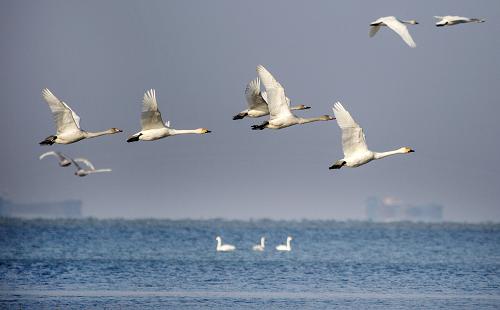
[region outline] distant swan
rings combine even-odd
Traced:
[[[143,107],[141,115],[141,131],[131,136],[127,140],[127,142],[133,142],[141,140],[144,141],[151,141],[175,135],[186,134],[203,134],[210,133],[210,130],[203,128],[192,130],[177,130],[170,127],[170,122],[164,123],[158,107],[154,89],[151,89],[144,94],[143,101]]]
[[[409,24],[414,25],[419,23],[414,20],[409,20],[407,21],[403,20],[399,20],[393,16],[389,16],[387,17],[383,17],[378,19],[370,24],[371,28],[370,29],[369,36],[372,37],[378,32],[381,26],[387,26],[395,32],[412,48],[416,47],[416,43],[413,40],[405,24]]]
[[[50,151],[40,155],[39,159],[41,160],[47,156],[52,155],[58,157],[59,161],[59,165],[62,167],[66,167],[70,165],[71,165],[71,159],[60,152],[52,151]]]
[[[470,18],[458,16],[434,16],[435,18],[440,19],[436,24],[437,27],[448,26],[450,26],[465,23],[482,23],[486,21],[483,19],[474,18]]]
[[[290,242],[294,239],[290,236],[288,236],[286,240],[286,245],[280,245],[276,246],[276,250],[279,251],[291,251],[291,246]]]
[[[351,167],[357,167],[365,164],[375,159],[379,159],[396,154],[404,154],[414,152],[411,148],[405,147],[392,151],[379,153],[368,150],[363,129],[356,123],[347,110],[343,107],[341,103],[337,101],[333,108],[334,113],[337,119],[337,123],[341,129],[342,133],[342,143],[344,158],[335,162],[329,169],[339,169],[344,166]]]
[[[249,82],[245,90],[245,96],[248,106],[248,108],[239,113],[233,117],[233,120],[244,119],[242,118],[248,117],[255,118],[264,116],[269,114],[269,110],[267,102],[267,93],[260,90],[260,80],[261,79],[257,78]],[[299,105],[290,107],[290,110],[299,110],[310,109],[310,107],[303,105]],[[290,105],[290,99],[286,98],[288,105]]]
[[[235,250],[235,246],[228,244],[222,244],[222,240],[220,236],[218,236],[216,237],[217,243],[216,251],[220,252],[224,252],[233,251]]]
[[[260,242],[260,244],[254,245],[253,248],[254,251],[264,251],[265,247],[265,237],[261,237]]]
[[[88,174],[104,172],[110,172],[113,170],[109,169],[98,169],[96,170],[92,163],[88,160],[84,158],[76,158],[72,160],[73,164],[76,166],[77,170],[74,174],[81,177],[87,176]],[[84,163],[90,169],[85,169],[81,167],[78,163],[79,162]]]
[[[270,116],[269,120],[259,125],[254,125],[250,127],[254,130],[263,130],[264,128],[279,129],[285,128],[293,125],[302,124],[318,121],[327,121],[335,119],[327,114],[320,117],[310,118],[299,118],[292,114],[289,106],[287,102],[284,89],[281,85],[271,74],[268,70],[261,65],[256,67],[258,75],[266,90],[268,107],[269,107]]]
[[[56,135],[51,135],[38,144],[43,145],[51,145],[55,143],[62,144],[70,144],[84,139],[122,132],[120,129],[114,128],[99,132],[89,132],[85,131],[80,128],[80,117],[64,102],[58,99],[49,89],[46,88],[42,90],[42,96],[49,106],[53,115],[56,126]]]

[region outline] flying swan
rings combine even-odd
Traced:
[[[286,244],[283,244],[276,246],[276,250],[279,251],[291,251],[291,246],[290,242],[294,239],[290,236],[288,236],[286,240]]]
[[[312,118],[299,118],[292,114],[289,106],[287,102],[284,89],[278,81],[272,76],[270,72],[261,65],[257,66],[258,75],[266,90],[270,117],[269,120],[259,125],[254,125],[250,128],[254,130],[263,130],[264,128],[279,129],[285,128],[297,124],[303,124],[318,121],[327,121],[335,119],[328,115]]]
[[[403,20],[399,20],[393,16],[389,16],[387,17],[383,17],[378,19],[370,24],[371,28],[370,29],[369,36],[372,37],[378,32],[381,26],[387,26],[399,35],[406,43],[408,45],[413,48],[416,47],[416,44],[409,33],[406,25],[404,24],[409,24],[414,25],[419,23],[414,20],[409,20],[407,21]]]
[[[261,237],[260,240],[260,244],[254,245],[253,248],[254,251],[264,251],[265,247],[265,237]]]
[[[222,244],[222,240],[220,236],[218,236],[216,237],[217,243],[216,251],[221,252],[226,252],[233,251],[235,250],[235,246],[228,244]]]
[[[482,23],[486,21],[483,19],[474,18],[470,18],[458,16],[433,16],[438,19],[440,20],[436,23],[436,27],[449,26],[465,23]]]
[[[42,95],[51,110],[56,126],[56,135],[51,135],[38,144],[43,145],[51,145],[55,143],[62,144],[69,144],[88,138],[92,138],[104,135],[113,134],[123,131],[119,129],[113,128],[99,132],[89,132],[85,131],[80,128],[80,117],[64,102],[58,99],[49,89],[46,88],[42,90]]]
[[[83,177],[93,173],[107,172],[111,172],[113,170],[109,169],[98,169],[96,170],[92,163],[88,160],[84,158],[76,158],[72,160],[73,163],[77,169],[75,173],[74,174],[78,176]],[[88,168],[89,169],[85,169],[81,167],[78,163],[79,162],[84,163]]]
[[[183,134],[203,134],[210,133],[210,130],[203,128],[192,130],[177,130],[170,127],[170,121],[164,124],[158,107],[154,89],[151,89],[145,93],[143,99],[143,107],[141,115],[141,131],[131,136],[127,140],[127,142],[133,142],[141,140],[146,141],[152,141],[171,136]]]
[[[51,155],[57,157],[59,160],[59,165],[62,167],[66,167],[70,165],[71,165],[71,159],[60,152],[52,151],[50,151],[40,155],[39,159],[41,160],[47,156]]]
[[[357,167],[367,163],[375,159],[379,159],[396,154],[404,154],[413,152],[415,151],[408,147],[403,147],[397,150],[379,153],[368,150],[363,129],[356,123],[347,110],[342,105],[340,102],[336,102],[333,107],[333,111],[336,117],[339,126],[342,132],[342,145],[344,156],[344,158],[336,161],[329,169],[339,169],[344,166],[351,167]]]
[[[249,82],[245,90],[245,97],[247,102],[248,108],[242,111],[233,117],[233,121],[234,120],[242,119],[246,117],[256,118],[270,114],[267,102],[267,93],[260,90],[260,80],[261,79],[257,78]],[[310,109],[310,107],[303,105],[299,105],[297,106],[291,106],[289,110],[299,110]],[[287,96],[286,100],[288,105],[290,106],[290,100]]]

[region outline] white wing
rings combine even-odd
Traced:
[[[46,88],[42,90],[42,95],[44,99],[48,104],[51,111],[56,124],[56,130],[57,134],[68,131],[80,130],[80,117],[64,102],[58,99],[49,89]]]
[[[56,156],[60,158],[58,154],[57,153],[53,151],[50,151],[45,153],[41,155],[40,155],[39,159],[41,160],[47,156],[51,155]]]
[[[151,89],[145,93],[143,99],[143,107],[141,115],[141,124],[142,130],[165,128],[157,103],[154,89]]]
[[[74,162],[81,162],[88,166],[91,170],[95,170],[95,168],[92,163],[88,160],[84,158],[76,158],[75,157]]]
[[[371,26],[370,29],[369,33],[369,37],[371,37],[375,36],[375,34],[379,31],[380,27],[381,26]]]
[[[171,121],[170,123],[170,121],[166,121],[168,122],[165,122],[165,126],[168,128],[170,128]]]
[[[248,107],[248,109],[260,109],[264,108],[267,109],[267,103],[264,98],[264,94],[261,94],[260,87],[260,80],[261,79],[257,78],[248,83],[246,88],[245,91],[245,96],[247,101]]]
[[[354,120],[349,113],[342,105],[339,101],[334,104],[333,110],[338,124],[342,131],[342,143],[344,155],[345,157],[349,157],[358,152],[367,151],[368,149],[366,143],[365,136],[362,129]]]
[[[267,106],[267,93],[264,91],[262,91],[261,94],[262,97],[266,103]],[[286,101],[288,106],[292,105],[291,104],[291,100],[287,97],[286,96]]]
[[[270,119],[285,117],[293,117],[287,102],[284,89],[278,81],[272,76],[270,72],[265,69],[262,65],[257,66],[257,71],[258,75],[264,86],[266,90],[267,96],[267,101],[269,109],[270,115]]]
[[[399,35],[407,44],[408,45],[413,48],[416,47],[416,44],[413,40],[407,28],[407,26],[399,21],[394,17],[386,17],[388,18],[384,18],[384,24],[385,24],[391,29]]]
[[[100,169],[96,170],[86,171],[89,173],[95,173],[106,172],[110,172],[113,170],[109,169]]]

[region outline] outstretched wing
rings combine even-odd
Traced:
[[[371,37],[375,36],[375,34],[379,31],[380,27],[381,26],[376,25],[378,26],[371,26],[370,29],[369,33],[369,37]]]
[[[342,133],[342,144],[344,155],[345,157],[349,157],[358,152],[366,151],[368,150],[363,130],[354,120],[348,111],[344,108],[340,102],[336,102],[334,105],[333,110],[335,116],[338,124],[341,129]]]
[[[154,89],[150,89],[144,94],[143,101],[143,107],[141,115],[141,124],[142,130],[154,129],[165,128],[164,123],[160,112],[158,108]]]
[[[95,170],[95,168],[92,163],[88,160],[84,158],[76,158],[72,161],[77,162],[81,162],[88,166],[91,170]]]
[[[248,107],[248,109],[263,109],[261,108],[267,109],[267,103],[263,97],[260,90],[260,80],[261,79],[257,78],[248,83],[246,88],[245,91],[245,97],[247,101]]]
[[[413,48],[416,47],[416,43],[413,40],[408,30],[406,25],[397,20],[396,18],[392,17],[393,18],[388,18],[384,19],[384,24],[385,24],[391,29],[399,35],[406,43],[408,45]]]
[[[281,85],[271,74],[268,70],[261,65],[257,66],[257,71],[258,75],[266,90],[267,96],[267,101],[269,109],[270,115],[270,119],[285,117],[293,117],[288,104],[284,89]]]
[[[49,106],[53,115],[54,120],[56,124],[56,134],[60,134],[67,131],[71,131],[80,130],[80,117],[64,102],[58,99],[49,89],[46,88],[42,90],[42,96]]]

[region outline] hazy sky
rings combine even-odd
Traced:
[[[438,203],[445,206],[445,219],[460,221],[500,220],[500,145],[498,120],[500,113],[500,1],[484,1],[146,1],[17,1],[0,1],[0,35],[1,95],[0,135],[2,143],[0,193],[16,202],[53,201],[77,197],[84,201],[84,215],[103,217],[284,218],[364,218],[366,197],[392,195],[411,204]],[[249,126],[265,119],[232,120],[232,116],[245,108],[244,90],[247,82],[255,77],[255,65],[264,64],[284,86],[293,104],[308,104],[313,109],[296,113],[305,117],[329,113],[335,100],[340,100],[364,129],[369,147],[380,152],[410,145],[417,153],[380,160],[356,169],[327,170],[333,161],[342,158],[340,131],[335,122],[321,122],[278,130],[251,131]],[[80,114],[82,128],[92,132],[117,126],[125,132],[68,145],[41,146],[37,143],[55,132],[50,110],[39,94],[46,86]],[[125,143],[127,136],[140,130],[139,119],[143,92],[154,87],[162,114],[176,129],[209,128],[213,134],[173,137],[153,142]],[[38,161],[39,154],[52,149],[91,159],[97,167],[112,168],[114,172],[80,178],[73,176],[73,168],[59,168],[55,160]],[[418,48],[410,49],[396,34],[383,28],[373,39],[368,37],[369,23],[387,14],[421,22],[409,28]],[[456,15],[485,18],[488,22],[436,29],[434,15]]]

